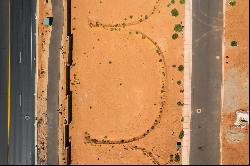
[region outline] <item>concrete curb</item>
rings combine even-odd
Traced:
[[[182,158],[182,165],[189,165],[190,145],[190,132],[191,112],[191,92],[192,64],[192,0],[187,0],[185,3],[185,19],[184,23],[185,28],[184,35],[184,82],[184,97],[183,118],[184,118],[183,125],[184,137],[183,137]]]
[[[222,61],[222,76],[221,93],[221,122],[222,120],[223,105],[224,103],[224,66],[225,50],[225,20],[226,12],[225,14],[226,6],[226,0],[223,0],[223,30],[222,34],[223,32],[222,41],[222,59],[221,57]],[[220,136],[219,134],[220,138],[220,162],[221,166],[223,164],[222,153],[222,126],[220,126]]]
[[[35,131],[35,139],[34,137],[35,141],[35,165],[38,165],[38,151],[37,147],[38,145],[37,136],[38,132],[37,127],[37,100],[38,84],[38,59],[39,61],[38,54],[38,39],[39,35],[38,32],[39,16],[39,4],[40,0],[37,0],[36,3],[36,65],[35,82],[35,95],[34,93],[35,97],[35,121],[34,125]]]

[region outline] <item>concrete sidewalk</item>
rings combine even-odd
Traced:
[[[184,100],[183,115],[184,119],[183,124],[183,128],[184,134],[182,152],[182,165],[189,165],[190,144],[190,131],[191,111],[191,88],[192,68],[192,0],[186,0],[185,5],[185,18],[184,25],[185,29],[184,34],[184,81]]]
[[[53,21],[51,37],[50,42],[49,53],[48,76],[48,101],[47,105],[48,117],[48,151],[47,153],[48,159],[47,161],[48,165],[57,165],[58,163],[58,113],[59,105],[58,107],[59,99],[59,76],[60,64],[59,60],[61,44],[62,37],[63,23],[63,5],[61,0],[52,0],[52,5]]]

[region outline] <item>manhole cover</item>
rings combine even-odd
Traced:
[[[196,109],[197,114],[198,113],[201,113],[201,109]]]

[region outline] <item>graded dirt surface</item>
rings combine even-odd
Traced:
[[[176,142],[180,141],[179,134],[182,129],[182,106],[178,106],[177,102],[183,102],[183,94],[179,91],[183,89],[183,72],[178,71],[178,66],[183,64],[183,32],[178,33],[179,37],[175,40],[172,39],[175,24],[184,23],[184,6],[177,1],[168,7],[170,1],[164,0],[129,0],[125,1],[119,0],[72,0],[72,21],[73,43],[73,65],[71,69],[71,88],[73,95],[73,109],[72,122],[70,126],[70,131],[72,151],[72,164],[179,164],[175,162],[169,163],[170,155],[177,154]],[[179,11],[179,16],[175,17],[171,15],[171,10],[175,8]],[[176,81],[181,81],[179,86]]]
[[[249,66],[249,60],[248,56],[249,54],[248,47],[249,37],[248,39],[249,33],[248,29],[249,27],[248,17],[249,7],[249,0],[242,0],[236,1],[236,5],[232,7],[229,4],[229,0],[227,0],[225,17],[225,40],[224,79],[224,100],[223,107],[221,128],[222,134],[222,164],[249,164],[249,126],[242,129],[235,126],[234,123],[236,119],[236,112],[240,109],[244,111],[249,111],[249,98],[248,94],[249,90],[249,74],[248,70]],[[229,133],[233,134],[241,139],[231,142]],[[232,47],[231,45],[231,41],[237,41],[238,47]]]
[[[49,49],[49,45],[51,33],[51,27],[46,27],[43,23],[43,19],[46,17],[51,17],[52,15],[51,1],[45,2],[45,0],[43,1],[39,1],[39,14],[38,35],[39,33],[38,42],[38,85],[37,97],[38,95],[37,104],[37,122],[38,148],[38,164],[45,165],[47,162],[47,138],[48,132],[47,111],[47,94],[48,72],[48,65]]]

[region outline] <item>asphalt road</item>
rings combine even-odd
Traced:
[[[59,92],[59,84],[60,62],[60,52],[62,36],[63,24],[63,7],[62,0],[52,0],[52,8],[53,20],[51,37],[50,42],[49,51],[50,57],[49,55],[48,74],[48,107],[47,105],[48,113],[48,164],[51,165],[57,165],[58,163],[58,111],[57,111],[59,108],[58,103],[59,95],[58,90]]]
[[[7,104],[6,92],[7,88],[6,81],[7,80],[6,73],[8,73],[8,65],[5,55],[9,48],[8,42],[9,38],[8,33],[9,26],[8,24],[9,4],[10,6],[10,127],[9,152],[7,151],[1,145],[0,151],[1,157],[0,163],[7,163],[6,156],[9,159],[8,164],[34,164],[34,119],[35,110],[34,103],[34,93],[35,69],[35,28],[36,24],[35,19],[35,15],[36,1],[26,0],[1,0],[0,8],[2,13],[0,14],[1,21],[4,26],[4,35],[1,34],[1,42],[4,41],[3,45],[8,49],[3,49],[3,56],[1,52],[0,64],[1,68],[0,82],[1,92],[1,105],[5,106],[1,108],[1,119],[0,123],[1,127],[1,139],[5,139],[0,143],[6,148],[6,137],[8,141],[8,134],[6,134],[7,121],[6,114],[8,111],[6,104]],[[2,29],[0,33],[3,33]]]
[[[8,24],[9,26],[9,12],[8,8],[9,4],[8,5],[8,0],[0,0],[0,19],[1,23],[0,36],[0,165],[8,164],[7,163],[8,143],[8,50],[9,44],[8,46],[9,38],[8,40],[9,29]]]
[[[219,135],[220,129],[221,96],[222,72],[222,37],[223,15],[223,0],[193,0],[193,7],[192,19],[193,17],[192,27],[193,34],[192,41],[193,45],[192,68],[192,107],[191,130],[190,164],[196,165],[215,164],[220,164],[220,139]],[[201,109],[201,111],[197,110],[195,109]]]

